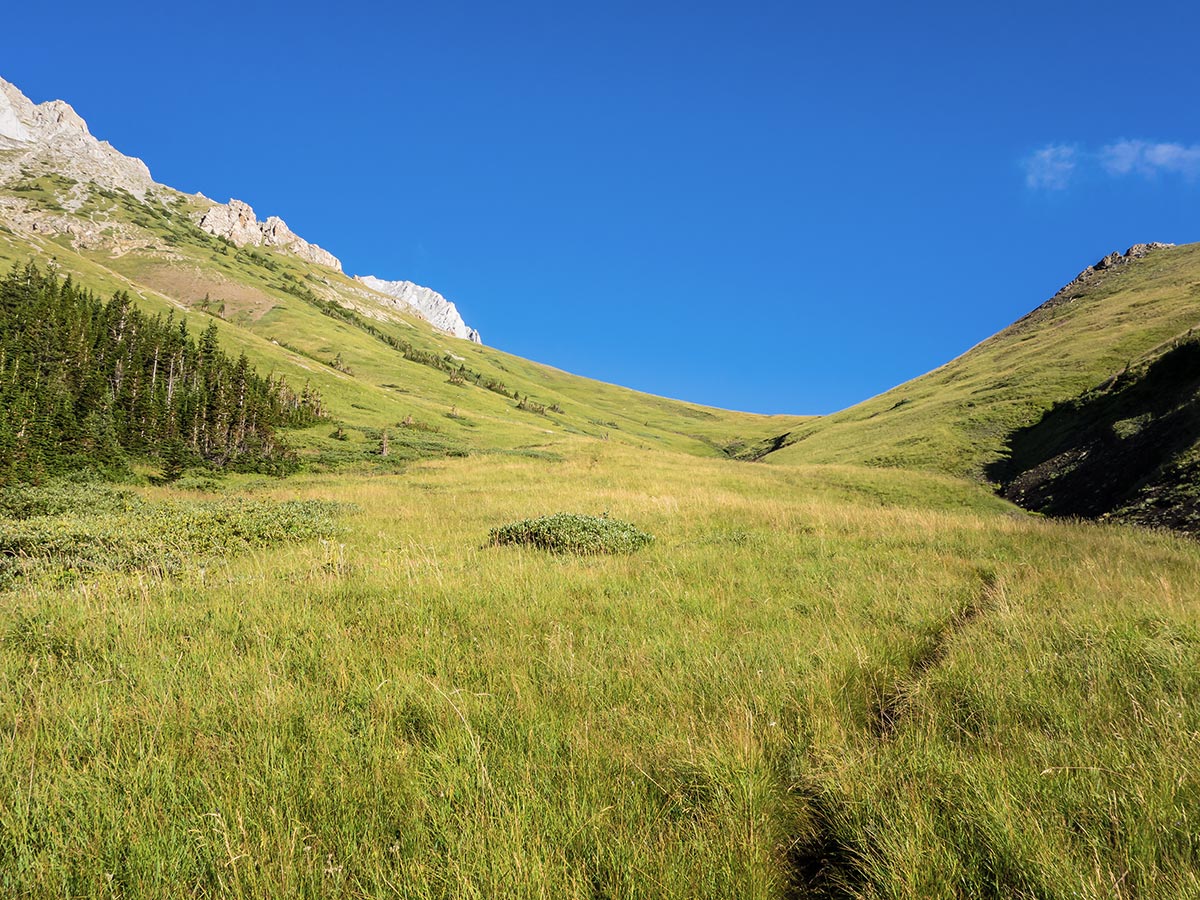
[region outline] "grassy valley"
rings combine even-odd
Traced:
[[[173,313],[197,336],[213,323],[223,352],[320,395],[327,420],[278,430],[298,459],[288,478],[194,462],[168,483],[154,454],[135,455],[118,483],[72,474],[0,487],[0,895],[18,897],[489,897],[1010,898],[1200,898],[1200,544],[1167,530],[1045,519],[1014,506],[983,479],[999,459],[1018,470],[1069,451],[1080,421],[1133,434],[1194,418],[1193,371],[1170,368],[1197,317],[1200,246],[1161,250],[1101,274],[932,373],[832,417],[763,417],[671,401],[596,382],[441,334],[340,273],[270,250],[238,248],[195,227],[204,200],[160,188],[146,201],[43,175],[0,189],[0,265],[36,260],[103,298],[122,290],[148,315]],[[1177,403],[1153,406],[1164,358]]]
[[[169,574],[138,567],[16,583],[4,596],[7,624],[0,651],[4,706],[0,763],[9,798],[0,814],[0,885],[14,895],[457,897],[465,896],[1030,897],[1182,897],[1199,895],[1200,672],[1200,549],[1190,540],[1127,529],[1034,521],[970,484],[941,476],[839,467],[755,466],[573,438],[558,461],[485,457],[418,462],[401,477],[301,476],[272,484],[225,483],[220,496],[341,504],[334,535],[187,562]],[[555,510],[606,513],[653,533],[654,543],[628,556],[566,556],[488,542],[494,526]],[[180,493],[139,490],[153,504]]]

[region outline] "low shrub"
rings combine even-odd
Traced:
[[[332,535],[337,529],[336,516],[344,507],[333,502],[312,500],[267,501],[245,500],[143,502],[131,494],[131,505],[121,513],[98,504],[91,509],[36,515],[18,519],[0,519],[0,577],[9,582],[18,577],[55,572],[89,573],[146,570],[166,574],[180,571],[186,563],[224,558],[232,553]]]
[[[86,513],[111,516],[141,511],[147,505],[136,493],[107,483],[75,481],[69,478],[63,478],[41,485],[13,484],[0,488],[0,519],[22,520],[42,516],[58,516],[70,513]]]
[[[489,540],[492,545],[529,545],[557,553],[592,554],[606,554],[627,553],[640,549],[653,541],[653,536],[628,523],[607,518],[607,514],[601,517],[566,513],[557,514],[519,521],[491,530]]]

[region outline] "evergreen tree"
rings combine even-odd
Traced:
[[[214,322],[194,341],[183,318],[144,315],[123,292],[103,303],[68,279],[30,264],[15,267],[0,282],[0,484],[33,479],[79,467],[119,472],[129,455],[162,460],[170,472],[194,463],[276,471],[288,463],[289,451],[273,434],[277,427],[305,427],[323,419],[321,397],[308,385],[297,395],[282,378],[259,376],[244,355],[234,361],[222,351]]]

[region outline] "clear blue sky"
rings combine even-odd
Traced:
[[[147,162],[158,181],[223,200],[235,195],[341,256],[348,272],[412,280],[445,293],[492,346],[586,375],[681,399],[764,412],[824,413],[844,407],[942,363],[1039,304],[1087,263],[1134,242],[1200,240],[1200,64],[1197,56],[1200,10],[1195,3],[939,3],[375,2],[236,4],[86,3],[64,0],[49,21],[29,3],[7,8],[1,73],[36,101],[65,98],[87,119],[94,133]]]

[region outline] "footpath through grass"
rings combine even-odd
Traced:
[[[420,463],[401,475],[292,479],[255,497],[350,502],[340,537],[267,547],[182,567],[172,576],[104,571],[57,588],[22,579],[0,601],[0,895],[24,897],[890,897],[1200,897],[1200,546],[1168,535],[1035,521],[965,481],[881,470],[748,465],[579,441],[558,461],[493,456]],[[581,556],[486,544],[491,528],[563,510],[610,515],[656,536],[635,554]]]

